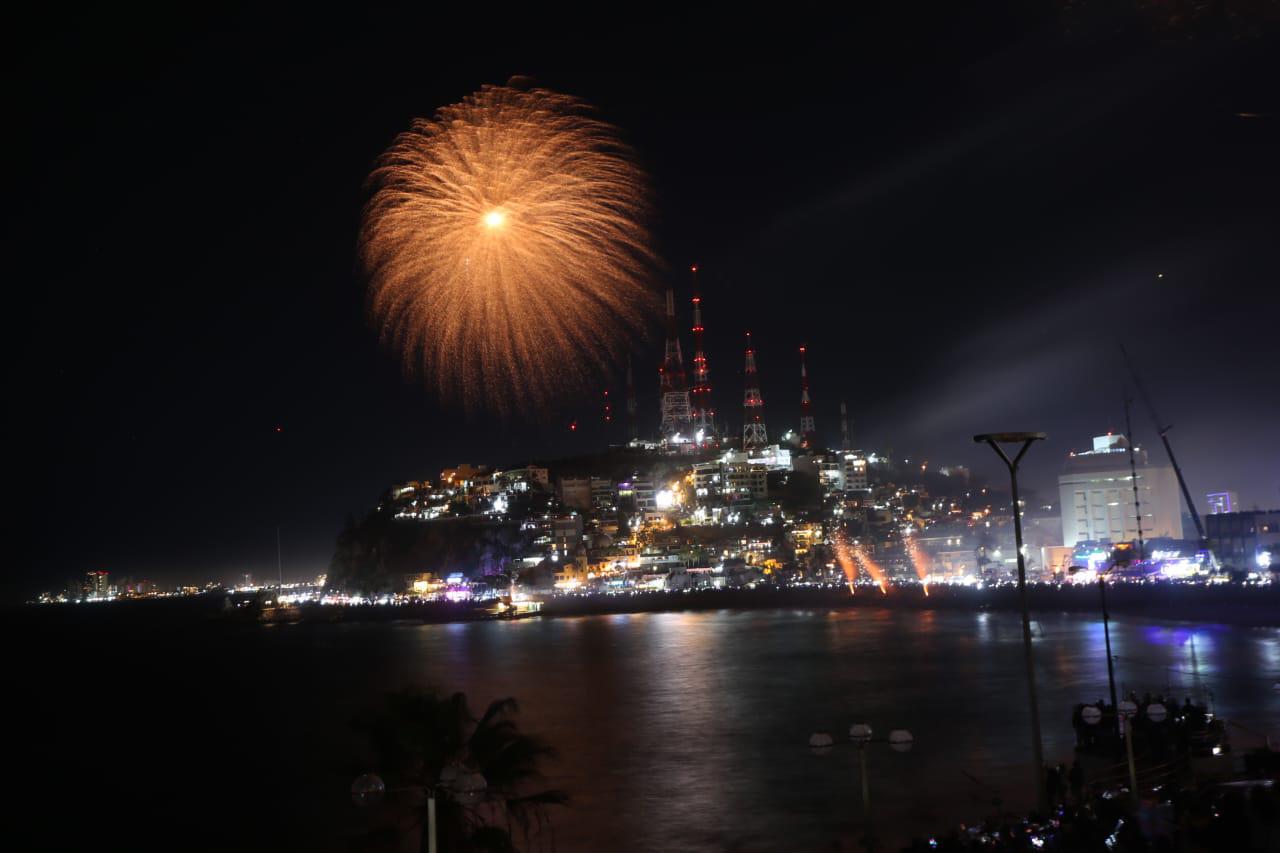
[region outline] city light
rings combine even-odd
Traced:
[[[1280,0],[1058,0],[982,7],[845,4],[724,9],[409,6],[344,14],[137,15],[113,5],[88,18],[45,3],[12,17],[9,299],[9,585],[25,602],[10,621],[12,849],[691,850],[1138,851],[1272,848],[1280,838],[1280,300],[1276,296],[1280,171]]]
[[[747,452],[725,449],[700,462],[673,445],[654,445],[651,466],[617,478],[590,470],[567,477],[539,464],[503,469],[465,463],[441,472],[439,478],[391,485],[380,508],[408,529],[446,523],[460,532],[476,522],[520,532],[510,553],[493,552],[444,567],[428,551],[417,556],[423,564],[373,595],[329,585],[328,578],[280,589],[245,578],[236,584],[161,591],[145,582],[117,582],[104,571],[91,572],[66,592],[41,594],[41,603],[100,603],[133,598],[217,592],[237,597],[232,609],[261,606],[264,620],[296,619],[308,607],[413,607],[441,605],[510,617],[542,614],[541,604],[555,597],[832,588],[853,595],[864,589],[912,591],[927,598],[1001,590],[1016,577],[1009,509],[983,489],[969,489],[960,477],[952,491],[926,496],[920,483],[868,480],[866,461],[873,453],[815,450],[798,456],[775,444]],[[1197,544],[1164,538],[1148,545],[1143,561],[1132,544],[1084,541],[1072,547],[1023,545],[1030,583],[1080,587],[1105,577],[1109,585],[1154,583],[1217,586],[1233,582],[1231,574],[1214,568]],[[773,498],[773,483],[784,483],[799,470],[809,472],[822,497],[821,514],[798,514]],[[1272,551],[1258,548],[1238,582],[1254,586],[1271,584]],[[1050,536],[1063,530],[1054,507],[1037,503]],[[531,606],[514,608],[517,596]]]

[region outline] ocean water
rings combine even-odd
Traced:
[[[14,680],[11,772],[21,792],[8,800],[21,849],[201,849],[350,850],[365,818],[348,800],[349,781],[364,768],[350,720],[391,691],[410,685],[465,692],[478,712],[492,698],[516,696],[521,727],[552,742],[559,755],[546,765],[546,783],[572,795],[534,847],[570,851],[854,850],[863,829],[856,752],[846,745],[817,757],[806,748],[809,733],[825,729],[841,740],[852,722],[868,722],[879,736],[906,727],[916,740],[906,755],[873,744],[868,754],[871,797],[878,835],[892,843],[988,815],[995,797],[1011,808],[1029,808],[1034,794],[1019,618],[1013,613],[865,610],[794,609],[617,615],[442,625],[382,624],[228,625],[201,621],[155,625],[135,619],[24,619],[8,642]],[[1211,696],[1217,714],[1233,722],[1232,741],[1243,748],[1280,729],[1280,630],[1151,622],[1124,616],[1112,622],[1112,641],[1121,688]],[[1035,644],[1046,758],[1069,763],[1072,749],[1071,705],[1107,695],[1101,620],[1076,614],[1038,615]]]

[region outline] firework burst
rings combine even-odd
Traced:
[[[557,393],[599,375],[604,363],[622,349],[657,302],[650,286],[654,261],[644,223],[648,210],[646,180],[613,129],[576,98],[515,84],[485,87],[427,120],[419,119],[388,148],[369,179],[373,192],[364,212],[360,253],[370,280],[370,309],[384,342],[401,353],[406,369],[433,384],[445,399],[506,412],[516,407],[545,407]]]

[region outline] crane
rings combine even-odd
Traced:
[[[1176,476],[1184,499],[1196,529],[1200,545],[1209,553],[1210,566],[1217,562],[1208,546],[1206,534],[1202,521],[1168,437],[1168,433],[1172,428],[1172,424],[1166,424],[1159,418],[1149,395],[1137,372],[1133,361],[1124,345],[1120,343],[1120,349],[1133,380],[1134,385],[1142,400],[1160,437]]]

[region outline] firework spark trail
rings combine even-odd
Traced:
[[[883,571],[866,553],[861,544],[853,543],[852,552],[858,564],[878,585],[882,594],[887,594],[886,576]]]
[[[907,547],[909,556],[915,571],[921,582],[925,596],[929,595],[927,579],[932,570],[932,561],[928,554],[922,550],[913,538],[907,537]]]
[[[833,539],[835,553],[839,564],[846,577],[849,589],[852,595],[856,593],[855,585],[857,574],[857,568],[851,555],[849,547],[842,534],[838,531]]]
[[[599,374],[601,362],[619,353],[657,304],[651,281],[655,261],[643,223],[648,211],[646,180],[611,126],[593,116],[586,104],[570,96],[513,85],[489,86],[442,110],[431,120],[419,119],[388,148],[369,178],[373,193],[364,211],[360,255],[370,279],[370,310],[384,342],[401,353],[407,372],[424,376],[447,399],[506,412],[518,407],[544,408],[559,391],[579,387]]]

